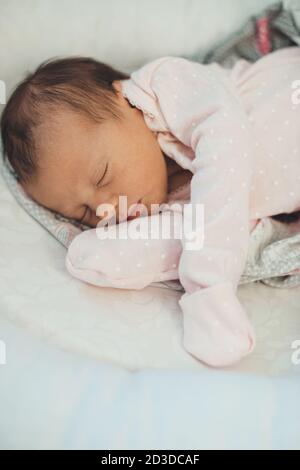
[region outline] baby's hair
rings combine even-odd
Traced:
[[[38,159],[36,141],[38,127],[47,121],[47,115],[52,110],[64,106],[84,115],[95,122],[102,122],[108,119],[122,120],[123,114],[116,101],[117,92],[111,83],[116,80],[128,79],[130,76],[92,58],[79,56],[64,58],[52,58],[41,63],[34,72],[28,74],[16,87],[12,93],[3,111],[1,118],[1,135],[3,151],[3,159],[7,158],[16,174],[18,181],[26,183],[36,176],[38,167]]]

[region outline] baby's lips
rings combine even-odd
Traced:
[[[129,216],[127,217],[127,221],[130,221],[134,219],[140,217],[137,215],[132,215],[134,216]]]
[[[109,220],[116,216],[114,208],[110,210],[105,210],[103,214],[102,211],[100,216],[100,212],[96,211],[96,216],[99,217],[101,216],[101,219]]]

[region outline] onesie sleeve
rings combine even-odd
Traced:
[[[180,210],[164,210],[163,212],[146,216],[123,222],[117,225],[109,225],[106,229],[103,227],[85,230],[74,238],[68,248],[65,263],[68,272],[74,277],[84,282],[97,286],[140,290],[152,283],[178,279],[178,264],[182,248],[180,237],[182,230],[182,214]],[[178,236],[166,237],[161,237],[161,228],[163,224],[172,226]]]
[[[162,63],[153,73],[151,85],[161,111],[171,131],[179,141],[192,148],[195,156],[192,160],[193,176],[191,180],[191,203],[184,207],[184,226],[182,240],[183,248],[178,267],[179,279],[185,290],[179,301],[183,314],[183,345],[187,351],[205,363],[214,366],[226,366],[235,363],[253,350],[255,342],[254,330],[243,307],[237,297],[236,290],[246,262],[250,231],[250,192],[255,148],[249,119],[241,105],[233,83],[217,65],[205,65],[178,57],[172,57]]]

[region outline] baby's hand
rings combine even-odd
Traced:
[[[66,267],[71,275],[88,283],[103,287],[110,287],[130,289],[142,289],[151,283],[174,279],[178,279],[178,263],[182,250],[182,246],[180,237],[182,225],[182,213],[167,210],[161,213],[143,217],[113,225],[84,231],[75,237],[69,246],[66,258]],[[140,238],[134,238],[134,234],[140,234]]]

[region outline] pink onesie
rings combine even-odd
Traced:
[[[112,240],[110,254],[116,257],[121,244],[131,254],[128,260],[128,286],[124,275],[121,284],[116,285],[117,277],[112,271],[115,266],[112,256],[95,255],[96,245],[95,229],[84,232],[74,239],[69,249],[66,264],[70,273],[83,280],[98,285],[111,285],[120,287],[137,288],[132,279],[144,271],[146,281],[153,282],[153,270],[168,271],[169,279],[178,277],[185,291],[179,301],[183,316],[183,345],[188,352],[205,363],[214,366],[224,366],[234,364],[254,349],[256,335],[244,309],[237,297],[236,290],[245,265],[250,233],[260,218],[300,209],[300,92],[300,47],[289,47],[269,54],[253,64],[240,59],[232,69],[225,69],[216,63],[205,65],[178,57],[168,56],[153,60],[132,73],[129,79],[121,81],[123,94],[131,104],[142,110],[146,124],[156,135],[163,152],[193,174],[190,185],[181,189],[189,191],[191,203],[204,205],[204,245],[197,251],[186,249],[189,234],[185,232],[179,243],[166,245],[164,241],[157,240],[150,253],[144,257],[146,263],[134,263],[134,256],[141,256],[141,240],[132,240],[136,245],[124,245],[122,240]],[[99,275],[106,270],[106,282],[99,282]],[[175,272],[166,269],[166,263],[172,263]]]

